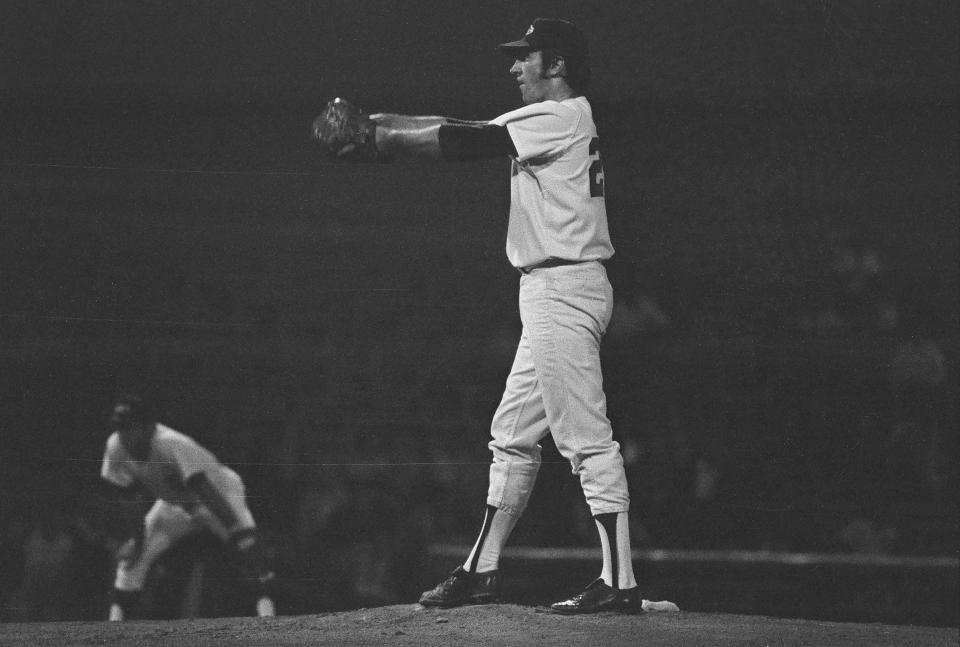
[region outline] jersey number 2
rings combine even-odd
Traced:
[[[595,137],[591,139],[589,146],[589,154],[592,160],[589,170],[590,190],[590,197],[604,197],[604,172],[599,150],[599,138]]]

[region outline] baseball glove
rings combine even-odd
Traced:
[[[355,161],[378,161],[384,159],[376,147],[376,124],[359,108],[343,98],[336,98],[327,103],[321,114],[314,119],[311,130],[312,138],[326,148],[333,156]]]

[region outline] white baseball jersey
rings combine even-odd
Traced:
[[[124,447],[116,431],[108,438],[101,471],[102,478],[123,488],[138,484],[157,498],[144,520],[143,548],[134,560],[118,560],[114,586],[120,591],[142,591],[151,566],[161,555],[180,539],[205,527],[224,540],[240,529],[255,528],[254,519],[245,502],[245,490],[242,480],[234,471],[220,463],[212,453],[184,434],[158,423],[151,440],[149,454],[145,460],[134,459]],[[214,488],[218,490],[236,517],[235,525],[228,527],[200,502],[198,495],[184,485],[190,477],[201,472],[206,474]]]
[[[184,434],[158,423],[150,445],[150,452],[145,461],[138,460],[131,456],[124,447],[116,431],[108,438],[100,475],[108,481],[122,487],[129,487],[135,483],[139,484],[156,497],[168,502],[193,507],[197,502],[197,496],[184,485],[190,477],[200,472],[204,472],[212,476],[211,481],[215,483],[221,480],[222,473],[230,470],[221,464],[212,453]]]
[[[525,106],[495,118],[489,123],[506,127],[517,150],[511,169],[511,201],[506,248],[508,259],[515,267],[524,268],[552,258],[576,261],[607,260],[614,252],[610,239],[603,190],[603,171],[599,151],[599,140],[590,105],[584,96],[559,101],[548,100]]]

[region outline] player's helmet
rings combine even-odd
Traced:
[[[119,397],[114,405],[110,419],[110,422],[113,428],[118,431],[127,431],[136,423],[144,423],[150,421],[150,415],[147,406],[141,396],[130,394]]]

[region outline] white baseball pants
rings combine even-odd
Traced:
[[[215,488],[220,491],[232,509],[238,521],[235,528],[225,528],[206,506],[199,505],[192,511],[158,498],[144,518],[144,530],[143,545],[139,555],[135,560],[118,561],[114,586],[120,591],[137,591],[142,590],[151,566],[163,553],[181,539],[206,528],[225,541],[236,531],[255,527],[254,519],[245,501],[245,488],[240,476],[228,468],[208,471],[208,477]]]
[[[490,449],[494,455],[489,474],[488,504],[519,517],[529,500],[541,462],[541,440],[550,432],[560,453],[572,464],[573,473],[578,475],[592,515],[624,512],[629,509],[629,493],[619,444],[613,440],[611,425],[607,416],[600,360],[600,342],[612,315],[613,293],[604,266],[597,261],[571,265],[534,269],[520,277],[519,306],[523,330],[501,402],[492,420]]]

